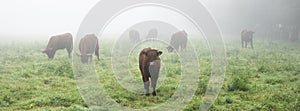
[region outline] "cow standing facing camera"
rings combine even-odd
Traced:
[[[153,93],[152,91],[153,96],[156,96],[156,84],[158,79],[160,68],[160,57],[159,57],[162,53],[163,52],[154,49],[148,48],[146,48],[142,50],[139,55],[139,66],[142,76],[143,81],[144,83],[144,87],[146,91],[146,96],[149,96],[149,87],[150,85],[149,78],[151,78],[151,85],[153,89]]]
[[[99,59],[99,48],[97,36],[94,34],[89,34],[85,36],[80,40],[79,47],[79,49],[80,53],[77,52],[77,56],[78,54],[81,58],[81,62],[84,63],[91,63],[92,61],[92,56],[94,52],[96,56],[97,56],[98,61]],[[89,60],[90,58],[90,62]]]
[[[241,34],[242,48],[247,48],[247,43],[250,43],[252,49],[253,47],[253,34],[256,32],[249,30],[246,29],[242,31]]]

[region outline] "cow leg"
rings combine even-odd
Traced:
[[[179,44],[175,45],[175,50],[178,51],[179,51],[179,45],[177,45]]]
[[[151,85],[153,89],[153,93],[152,91],[153,96],[156,96],[156,84],[158,79],[160,67],[160,62],[156,61],[152,62],[150,64],[149,70],[151,77]]]
[[[180,50],[183,52],[184,51],[184,47],[182,43],[180,46]]]
[[[146,96],[147,96],[151,95],[149,93],[149,89],[150,83],[151,82],[147,81],[145,82],[144,83],[144,87],[146,91]]]
[[[247,43],[249,42],[245,41],[245,48],[247,48]]]
[[[71,52],[72,50],[67,48],[68,56],[70,59],[71,57]]]
[[[251,39],[250,43],[252,50],[253,48],[253,41]]]
[[[150,82],[149,81],[149,77],[145,76],[145,73],[141,74],[144,75],[142,77],[144,84],[144,88],[146,91],[146,96],[147,96],[151,95],[149,93]]]
[[[56,51],[57,50],[52,50],[51,52],[51,56],[50,60],[52,60],[54,58]]]
[[[89,58],[90,58],[90,62],[88,63],[92,63],[92,57],[94,56],[90,55]]]
[[[182,47],[183,45],[182,50],[184,51],[186,49],[186,45],[188,44],[183,44]]]
[[[244,48],[244,41],[242,39],[242,48]]]
[[[155,77],[156,78],[151,77],[151,85],[153,89],[152,95],[155,96],[156,96],[156,89],[157,79],[159,78]]]

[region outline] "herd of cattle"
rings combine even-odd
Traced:
[[[52,36],[49,40],[48,44],[46,48],[43,52],[44,53],[46,53],[49,59],[53,59],[55,54],[57,50],[64,49],[66,49],[68,53],[68,56],[71,57],[70,54],[72,52],[73,48],[73,38],[71,34],[70,33],[66,33],[60,35]],[[88,34],[81,39],[79,45],[79,51],[81,52],[77,52],[77,55],[81,57],[81,62],[84,63],[88,63],[88,60],[89,58],[91,63],[92,59],[92,55],[95,51],[95,54],[98,58],[99,61],[99,53],[98,38],[93,34]]]
[[[144,87],[146,91],[146,96],[149,96],[149,89],[150,85],[149,78],[151,78],[151,85],[153,89],[152,95],[156,96],[156,84],[158,77],[160,69],[160,56],[162,53],[162,51],[150,48],[144,48],[139,55],[139,66],[144,84]],[[88,34],[80,39],[79,46],[79,52],[75,53],[80,57],[83,64],[92,62],[92,56],[94,53],[99,61],[99,48],[98,39],[95,34]],[[47,47],[42,53],[46,53],[49,59],[53,59],[55,54],[57,50],[62,49],[67,49],[69,58],[73,48],[73,38],[70,33],[66,33],[60,35],[52,36],[49,40]],[[171,37],[170,44],[167,48],[168,52],[173,52],[174,50],[179,51],[183,51],[186,47],[188,39],[188,35],[186,31],[182,30],[174,33]],[[254,31],[244,29],[241,33],[242,48],[246,48],[249,41],[251,46],[253,49],[253,37]],[[140,33],[136,30],[131,30],[129,33],[129,39],[135,43],[140,41]],[[157,38],[157,29],[151,29],[148,33],[147,38]]]

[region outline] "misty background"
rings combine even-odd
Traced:
[[[2,42],[6,40],[38,40],[47,41],[50,36],[59,34],[69,32],[75,35],[81,22],[89,11],[99,0],[26,0],[0,0],[0,15],[1,13],[0,22],[0,37]],[[271,39],[296,40],[300,39],[300,7],[300,0],[199,0],[211,13],[219,25],[222,32],[225,38],[231,36],[239,36],[242,29],[250,29],[256,32],[255,36],[262,38]]]

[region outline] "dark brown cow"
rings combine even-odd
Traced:
[[[160,68],[160,57],[159,57],[162,53],[163,52],[153,49],[149,48],[145,48],[140,52],[139,59],[139,66],[142,76],[143,81],[144,83],[144,87],[146,91],[146,96],[149,96],[149,87],[150,85],[149,78],[151,78],[151,85],[153,89],[152,95],[156,96],[156,84],[158,79]]]
[[[158,32],[156,28],[152,28],[154,29],[150,29],[147,36],[145,37],[148,38],[157,38]]]
[[[55,54],[57,50],[62,49],[66,49],[68,53],[69,58],[70,56],[71,51],[72,53],[73,45],[73,39],[71,34],[70,33],[66,33],[64,34],[53,36],[51,37],[48,43],[47,48],[42,52],[45,53],[46,53],[49,59],[53,59]]]
[[[96,56],[97,56],[98,61],[99,59],[99,49],[98,40],[96,36],[94,35],[96,34],[89,34],[85,36],[80,40],[79,47],[79,49],[80,53],[76,53],[81,57],[81,62],[84,63],[91,63],[92,61],[92,56],[94,52]],[[90,62],[89,60],[90,58]]]
[[[135,43],[139,41],[140,41],[140,35],[138,31],[136,30],[131,30],[129,33],[129,37],[130,41],[134,42]]]
[[[176,51],[179,51],[179,46],[181,50],[184,50],[186,48],[187,42],[187,33],[183,30],[184,31],[180,31],[173,34],[171,38],[170,44],[171,45],[167,47],[168,52],[173,52],[174,48]]]
[[[253,47],[253,34],[256,33],[250,30],[245,29],[245,30],[242,31],[241,34],[242,48],[247,48],[247,43],[249,43],[249,41],[252,49]]]

